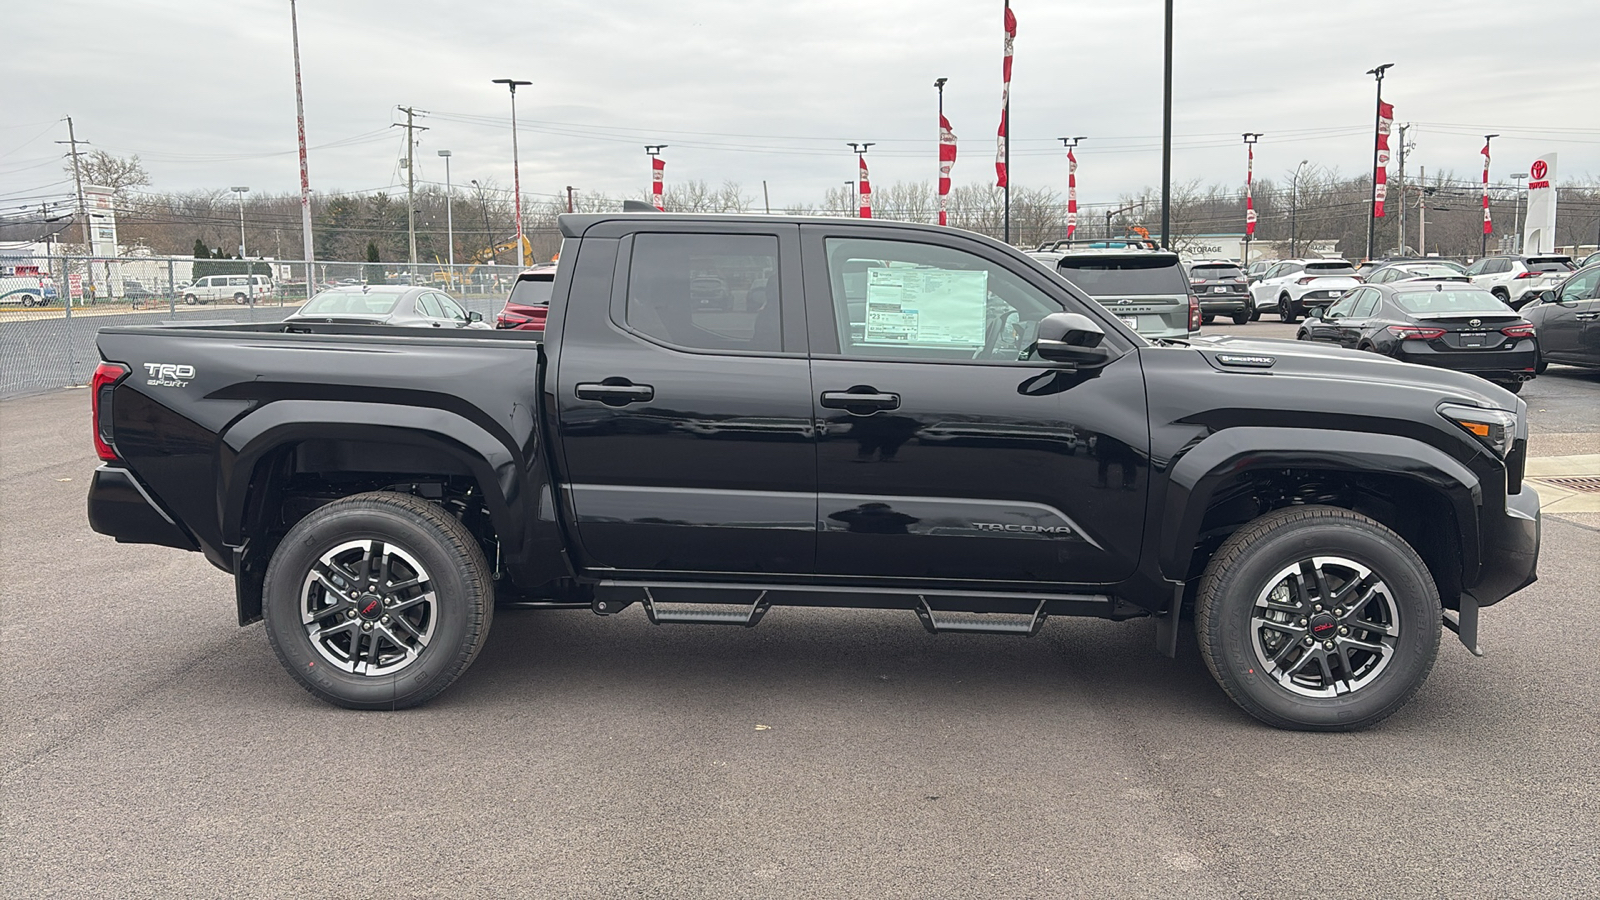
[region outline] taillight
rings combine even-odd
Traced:
[[[1406,340],[1432,340],[1443,336],[1447,332],[1441,328],[1431,328],[1412,326],[1389,326],[1387,330],[1394,336]]]
[[[1206,280],[1203,278],[1191,278],[1191,285],[1197,285],[1204,284]]]
[[[1528,279],[1537,277],[1536,273],[1529,271],[1524,271],[1514,276],[1514,279]]]
[[[1300,285],[1306,285],[1310,283],[1315,280],[1315,276],[1309,276],[1298,279],[1296,283]]]
[[[1191,332],[1196,332],[1200,330],[1202,323],[1202,315],[1199,303],[1198,297],[1193,294],[1188,295],[1189,315],[1188,330]]]
[[[95,447],[100,460],[116,462],[119,458],[114,448],[112,414],[112,401],[114,389],[119,382],[129,374],[130,369],[118,363],[101,362],[95,371],[91,383],[92,429]]]
[[[1526,323],[1509,326],[1502,329],[1502,334],[1513,338],[1531,337],[1535,335],[1535,326],[1530,323]]]

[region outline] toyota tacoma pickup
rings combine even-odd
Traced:
[[[651,622],[755,625],[775,606],[908,609],[929,631],[1032,635],[1056,615],[1153,620],[1156,650],[1170,655],[1191,616],[1202,656],[1224,691],[1248,713],[1276,727],[1340,731],[1370,726],[1405,705],[1431,671],[1445,626],[1476,654],[1480,611],[1535,581],[1539,499],[1523,482],[1527,407],[1514,395],[1472,376],[1291,341],[1148,341],[1053,271],[1005,244],[958,230],[883,221],[655,214],[567,215],[545,329],[432,331],[340,323],[105,327],[92,390],[97,469],[87,503],[92,527],[119,540],[196,551],[233,576],[240,625],[259,620],[288,673],[319,698],[345,707],[395,709],[424,703],[463,675],[487,638],[496,604],[585,608],[606,617],[638,605]]]

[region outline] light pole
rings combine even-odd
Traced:
[[[1264,133],[1242,133],[1243,141],[1247,147],[1246,217],[1246,225],[1241,265],[1247,268],[1249,263],[1249,249],[1257,219],[1253,204],[1253,147]]]
[[[1297,249],[1297,216],[1298,180],[1301,170],[1309,161],[1303,159],[1296,168],[1291,184],[1291,258],[1298,258]]]
[[[1519,173],[1509,176],[1517,185],[1517,202],[1514,223],[1513,243],[1514,251],[1519,255],[1523,252],[1522,237],[1522,231],[1520,223],[1520,213],[1522,208],[1524,195],[1522,181],[1528,177],[1527,173]]]
[[[240,229],[239,257],[242,261],[245,257],[245,226],[243,200],[244,195],[251,189],[247,186],[234,186],[229,189],[237,195],[239,213]],[[248,265],[245,270],[248,275]]]
[[[1376,216],[1375,215],[1376,194],[1377,190],[1376,177],[1378,162],[1378,141],[1381,125],[1382,83],[1386,70],[1395,64],[1387,63],[1376,67],[1366,73],[1375,76],[1377,103],[1375,111],[1373,162],[1371,171],[1373,178],[1372,193],[1369,199],[1373,205],[1369,210],[1365,258],[1371,260],[1374,241]]]
[[[445,160],[447,180],[447,231],[449,275],[450,283],[454,286],[455,272],[453,229],[453,210],[452,206],[453,194],[450,170],[450,159],[453,151],[446,149],[437,150],[437,155]]]
[[[645,149],[651,160],[651,192],[655,207],[659,210],[664,211],[664,162],[658,162],[660,154],[669,145],[645,145]]]
[[[948,162],[945,158],[945,150],[947,143],[945,139],[945,119],[943,115],[943,90],[949,78],[939,77],[934,82],[938,97],[938,109],[940,134],[939,157],[939,176],[936,186],[939,201],[938,224],[942,226],[947,225],[946,192],[949,182],[950,167],[953,163],[953,159]],[[954,136],[948,145],[954,153]]]
[[[847,194],[851,206],[846,209],[846,216],[848,216],[850,209],[855,207],[855,191],[857,186],[857,182],[853,180],[849,180],[844,183],[847,189]]]
[[[487,211],[486,193],[481,184],[475,179],[471,179],[470,182],[478,192],[485,229],[485,235],[490,254],[489,262],[493,265],[498,265],[498,257],[495,248],[496,242],[491,228]]]
[[[861,169],[865,168],[864,155],[875,142],[858,143],[854,142],[846,142],[858,156],[858,178]],[[863,180],[862,184],[866,186],[866,192],[857,192],[857,218],[861,217],[861,205],[870,203],[870,183]]]
[[[1172,114],[1173,32],[1174,0],[1166,0],[1165,7],[1164,72],[1162,161],[1162,206],[1161,245],[1163,249],[1171,250],[1170,225],[1171,150],[1172,136],[1171,120]]]
[[[1067,237],[1069,241],[1073,238],[1076,229],[1077,217],[1077,207],[1076,174],[1077,164],[1074,149],[1086,136],[1060,137],[1059,139],[1068,152],[1069,168],[1067,222]]]
[[[1489,194],[1490,146],[1492,139],[1499,136],[1498,134],[1485,134],[1484,156],[1483,195],[1484,227],[1481,234],[1480,245],[1480,259],[1487,254],[1487,238],[1491,229],[1490,206]]]
[[[517,252],[518,256],[517,265],[522,266],[527,263],[524,254],[523,220],[521,214],[520,177],[518,153],[518,144],[515,97],[517,87],[531,85],[531,81],[526,81],[505,78],[492,80],[497,84],[504,84],[509,87],[511,99],[511,115],[513,146],[514,200]]]

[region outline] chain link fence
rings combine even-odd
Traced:
[[[294,312],[306,300],[306,263],[291,261],[198,260],[187,257],[86,258],[81,256],[0,257],[0,399],[86,383],[99,361],[95,341],[99,328],[126,325],[164,325],[277,322]],[[338,286],[366,284],[415,284],[437,288],[492,323],[522,267],[505,265],[420,265],[415,272],[384,263],[317,261],[312,293]]]

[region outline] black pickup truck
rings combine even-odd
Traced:
[[[655,214],[568,215],[545,332],[436,330],[312,323],[104,328],[92,394],[99,467],[88,500],[91,526],[118,539],[198,551],[235,577],[239,623],[261,620],[286,669],[317,697],[351,708],[402,708],[426,702],[464,673],[486,639],[496,603],[588,608],[606,617],[638,603],[652,622],[754,625],[775,605],[910,609],[929,631],[1034,635],[1051,615],[1154,620],[1157,651],[1174,653],[1179,623],[1192,613],[1200,650],[1222,688],[1247,712],[1277,727],[1347,731],[1391,715],[1418,690],[1436,659],[1443,623],[1476,653],[1479,610],[1534,582],[1539,538],[1538,496],[1523,484],[1527,407],[1514,395],[1474,377],[1306,343],[1238,340],[1146,341],[1057,275],[1011,247],[960,230],[877,221]]]

